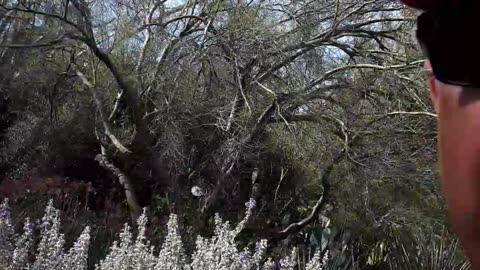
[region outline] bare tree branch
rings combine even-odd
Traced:
[[[98,94],[94,85],[90,82],[88,80],[84,74],[77,68],[76,73],[82,81],[87,88],[91,90],[93,97],[99,111],[102,122],[104,129],[105,135],[110,139],[112,143],[116,148],[118,150],[122,153],[126,154],[132,152],[124,146],[113,133],[111,129],[110,124],[105,114],[103,104]]]
[[[16,49],[31,49],[45,47],[49,47],[61,44],[65,41],[64,40],[63,38],[59,38],[59,39],[52,40],[47,42],[38,43],[30,44],[0,44],[0,47]]]
[[[386,113],[387,116],[396,115],[422,115],[429,116],[435,118],[437,118],[437,114],[433,114],[435,113],[421,111],[417,112],[399,111],[396,111],[392,112]]]
[[[20,8],[16,7],[12,8],[5,6],[7,5],[0,4],[0,8],[2,8],[8,11],[12,10],[27,13],[39,15],[44,16],[58,20],[65,23],[70,26],[71,26],[85,36],[87,36],[87,32],[81,27],[75,23],[62,16],[55,14],[48,13],[36,10],[33,10],[24,5],[23,4],[24,8]]]
[[[331,191],[330,177],[333,170],[337,163],[341,161],[346,152],[342,151],[343,152],[339,153],[332,163],[324,170],[320,182],[323,189],[322,194],[314,206],[311,213],[304,219],[298,222],[290,224],[287,228],[279,232],[275,237],[275,239],[285,239],[290,235],[295,234],[299,232],[312,222],[317,219],[320,211],[328,204],[331,199],[330,197]]]
[[[184,16],[179,16],[169,20],[167,22],[161,23],[154,23],[148,22],[141,26],[142,30],[144,28],[152,27],[150,26],[156,26],[165,27],[174,22],[185,19],[194,19],[198,20],[202,22],[205,22],[205,18],[199,16],[193,15],[182,15]]]
[[[423,63],[425,61],[421,60],[419,60],[406,64],[395,65],[389,66],[383,66],[371,64],[361,64],[349,65],[338,67],[328,71],[321,77],[313,81],[308,85],[307,85],[303,91],[307,92],[313,88],[317,85],[323,82],[329,78],[333,75],[342,71],[354,69],[370,69],[385,70],[398,69],[416,66]]]
[[[129,206],[132,222],[135,222],[141,214],[141,208],[137,198],[135,194],[132,183],[129,177],[125,173],[112,163],[108,160],[106,156],[99,154],[94,158],[101,166],[110,172],[116,177],[117,177],[120,184],[124,190],[128,206]]]

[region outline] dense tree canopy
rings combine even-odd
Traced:
[[[256,200],[257,208],[244,232],[249,238],[267,237],[280,245],[310,244],[327,216],[331,221],[335,237],[360,260],[365,261],[379,240],[394,231],[438,232],[445,224],[435,165],[435,119],[421,69],[423,61],[412,36],[416,14],[392,0],[162,0],[0,0],[0,171],[3,196],[18,196],[18,208],[28,209],[27,190],[48,178],[54,187],[76,195],[66,203],[66,210],[84,205],[97,220],[109,225],[117,215],[123,221],[139,217],[142,207],[149,207],[153,225],[164,224],[170,212],[178,213],[189,231],[204,233],[211,227],[213,213],[217,212],[237,220],[243,212],[243,204],[251,198]],[[37,195],[45,193],[41,187],[36,187]]]

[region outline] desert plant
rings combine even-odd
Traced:
[[[214,235],[210,238],[205,238],[198,236],[194,253],[189,258],[185,252],[179,230],[178,220],[176,214],[171,214],[167,226],[168,232],[163,244],[158,252],[147,240],[145,234],[147,222],[146,211],[137,220],[137,235],[135,239],[130,227],[127,223],[119,236],[120,240],[113,243],[107,256],[94,267],[99,270],[148,269],[172,270],[189,269],[195,270],[218,269],[278,269],[276,264],[272,258],[265,259],[267,240],[259,240],[253,252],[247,248],[238,249],[235,238],[243,229],[252,214],[255,202],[251,199],[246,205],[246,214],[242,221],[233,229],[227,221],[223,221],[217,213],[215,217],[215,224]],[[48,203],[40,225],[40,239],[32,262],[28,259],[33,242],[33,225],[27,220],[24,227],[24,234],[16,235],[11,221],[8,200],[4,200],[0,208],[0,268],[9,270],[32,269],[36,270],[59,269],[87,269],[88,249],[90,237],[90,228],[86,227],[73,246],[65,253],[64,248],[64,236],[60,231],[60,211],[53,207],[53,200]],[[306,265],[306,269],[320,269],[327,264],[328,254],[317,252],[310,262]],[[280,269],[293,269],[296,265],[296,249],[294,248],[289,256],[279,260]]]
[[[395,234],[391,249],[387,257],[388,268],[394,270],[408,270],[412,269],[439,270],[465,270],[470,269],[470,263],[466,260],[458,249],[459,245],[458,240],[452,238],[446,235],[438,237],[433,235],[431,236],[426,236],[420,233],[415,235],[411,242],[396,235]]]

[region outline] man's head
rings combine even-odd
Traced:
[[[448,85],[465,87],[470,88],[480,88],[480,75],[478,71],[480,62],[480,51],[475,41],[478,28],[477,18],[480,10],[480,1],[474,0],[401,0],[406,4],[412,7],[424,10],[423,14],[419,16],[417,23],[417,39],[424,53],[428,60],[426,66],[434,76],[437,81],[431,80],[430,85],[434,99],[434,105],[438,103],[435,99],[438,88],[443,88]]]
[[[417,38],[422,49],[426,57],[430,60],[432,69],[436,79],[444,83],[448,84],[471,87],[480,88],[480,76],[478,76],[478,66],[480,62],[480,51],[476,42],[476,34],[478,31],[478,11],[480,11],[480,1],[476,0],[439,0],[435,1],[431,0],[407,0],[408,4],[421,7],[426,8],[423,14],[419,16],[417,23]]]
[[[477,21],[480,15],[480,0],[402,0],[405,4],[424,10],[417,22],[417,38],[427,58],[425,69],[431,73],[430,90],[434,107],[437,112],[438,140],[438,150],[443,193],[447,203],[450,220],[455,233],[459,236],[462,245],[473,265],[473,269],[480,269],[480,72],[480,50],[476,43],[479,23]]]

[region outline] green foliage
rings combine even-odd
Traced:
[[[246,246],[264,239],[272,240],[272,253],[284,257],[295,246],[303,267],[312,256],[321,261],[328,249],[333,267],[344,269],[382,262],[388,245],[384,239],[391,229],[406,231],[438,231],[445,226],[444,204],[437,179],[435,123],[422,71],[422,57],[412,39],[413,13],[393,0],[370,1],[332,0],[306,1],[229,1],[57,0],[51,1],[33,0],[26,3],[30,11],[12,1],[0,2],[0,192],[16,191],[14,207],[20,212],[39,218],[39,202],[45,200],[46,194],[29,194],[24,179],[58,177],[73,185],[91,182],[91,190],[85,193],[59,193],[67,217],[65,241],[74,241],[87,222],[96,223],[99,229],[92,231],[92,253],[104,254],[125,221],[140,216],[142,207],[149,207],[153,216],[152,244],[160,246],[159,239],[169,234],[163,229],[171,212],[185,225],[184,248],[187,253],[194,251],[196,234],[212,235],[215,225],[214,212],[234,222],[243,220],[243,202],[253,197],[258,203],[258,211],[236,240]],[[331,219],[330,234],[322,228],[321,216]],[[302,225],[293,233],[281,233],[297,223]],[[201,191],[196,195],[191,192],[194,187]],[[83,224],[74,223],[77,216]]]

